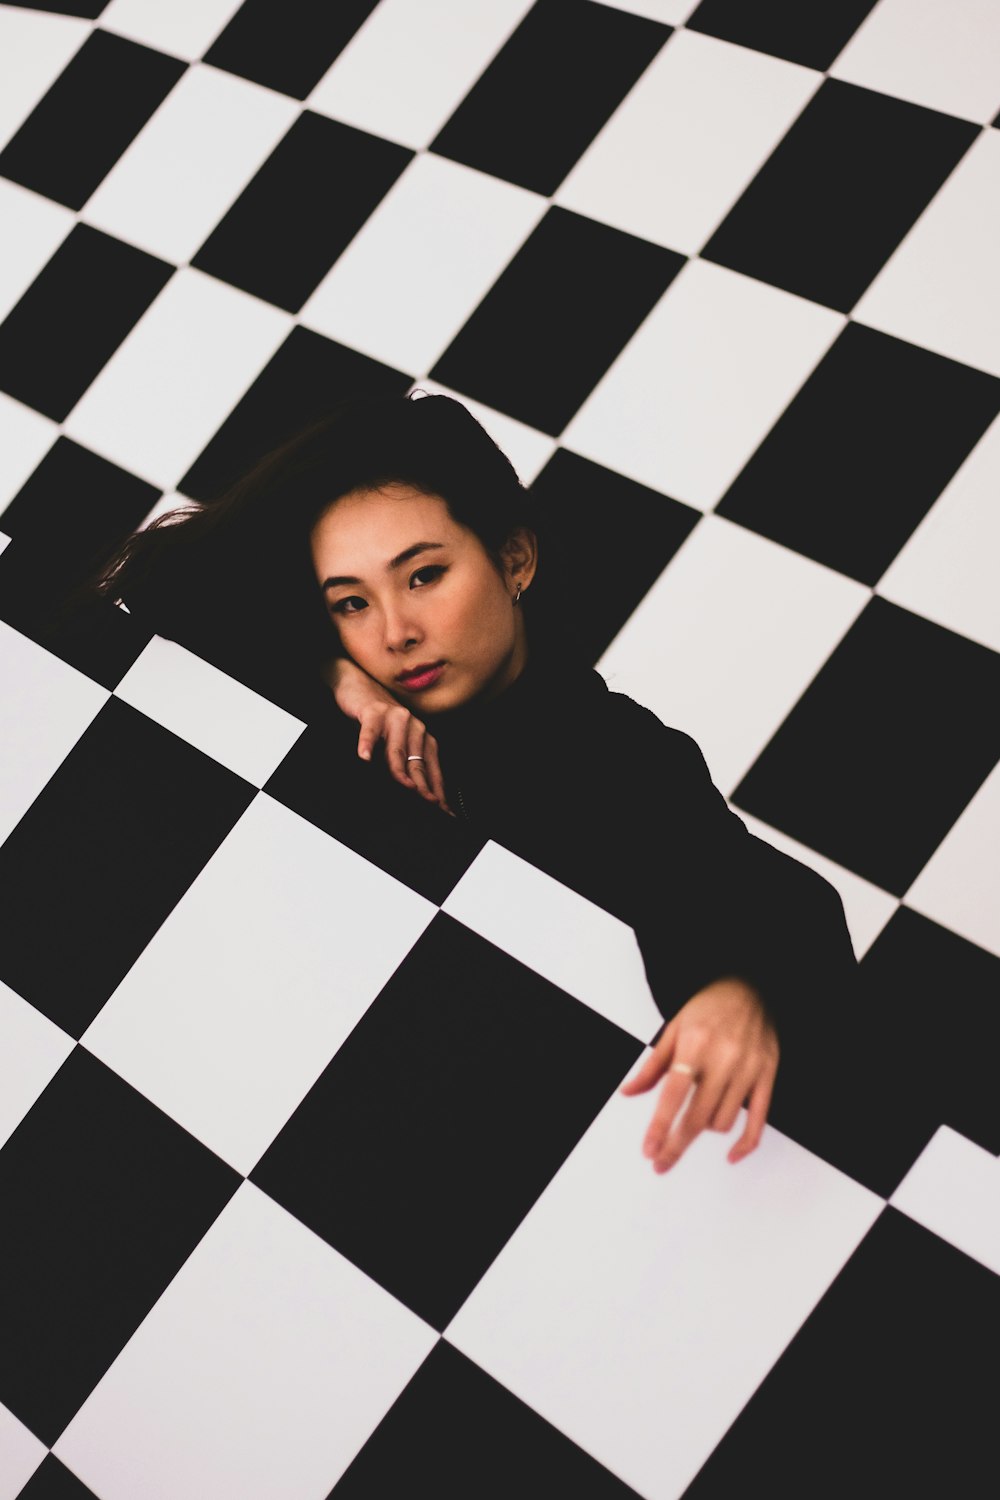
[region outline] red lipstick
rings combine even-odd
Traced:
[[[406,673],[399,674],[396,680],[405,691],[420,691],[429,687],[438,681],[445,668],[445,662],[422,664]]]

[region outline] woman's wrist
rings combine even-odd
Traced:
[[[333,693],[338,709],[348,717],[360,720],[364,711],[376,705],[393,705],[398,702],[391,693],[348,657],[333,657],[324,662],[321,669],[322,675]]]
[[[728,986],[743,998],[756,1006],[768,1024],[777,1031],[776,1020],[767,1001],[758,985],[752,980],[741,974],[728,973],[715,980],[713,984]]]

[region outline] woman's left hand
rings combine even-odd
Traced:
[[[755,1149],[760,1140],[772,1094],[780,1051],[777,1037],[757,990],[741,978],[727,977],[713,982],[693,995],[674,1015],[639,1072],[619,1089],[627,1096],[648,1091],[664,1073],[667,1078],[643,1146],[659,1173],[669,1169],[704,1127],[727,1133],[734,1124],[741,1106],[749,1095],[747,1127],[728,1153],[729,1162],[736,1162]],[[693,1083],[696,1087],[688,1108],[673,1133],[671,1127]],[[671,1070],[671,1064],[683,1062],[694,1068],[694,1074]]]

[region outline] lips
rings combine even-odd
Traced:
[[[435,663],[422,664],[406,673],[398,675],[396,680],[403,689],[410,691],[418,691],[430,686],[437,681],[446,666],[443,660]]]

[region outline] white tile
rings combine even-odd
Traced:
[[[290,315],[195,269],[185,268],[174,274],[96,377],[63,424],[66,435],[161,489],[175,487],[287,336],[294,322]]]
[[[690,256],[697,253],[774,150],[823,81],[822,73],[699,33],[678,30],[655,57],[553,196],[556,204]]]
[[[47,1455],[49,1449],[4,1406],[0,1403],[0,1500],[17,1500],[28,1481]]]
[[[746,1123],[743,1110],[731,1134],[699,1134],[670,1172],[659,1177],[640,1149],[658,1093],[623,1098],[617,1090],[444,1332],[447,1339],[648,1500],[677,1500],[884,1208],[881,1199],[767,1125],[758,1148],[735,1166],[724,1158]]]
[[[83,1036],[80,1042],[245,1176],[251,1170],[434,915],[437,907],[261,792],[171,912]]]
[[[996,766],[971,799],[904,896],[904,904],[1000,957],[1000,764]]]
[[[15,497],[53,445],[58,435],[58,425],[33,409],[0,392],[0,506],[4,507]]]
[[[549,204],[541,196],[440,157],[424,153],[411,162],[302,308],[299,322],[397,368],[417,372],[431,368],[541,219]]]
[[[890,1204],[993,1271],[1000,1275],[1000,1164],[993,1155],[946,1125],[941,1125],[889,1199]]]
[[[901,905],[899,899],[841,865],[736,807],[737,814],[751,833],[814,870],[833,885],[843,901],[846,921],[856,957],[861,960]]]
[[[84,222],[177,265],[190,261],[301,112],[298,102],[219,69],[194,65],[185,72],[90,196],[80,216]]]
[[[268,779],[306,727],[302,721],[175,642],[155,635],[116,687],[114,694],[258,787]]]
[[[6,179],[0,178],[0,224],[4,225],[0,245],[0,320],[4,319],[40,273],[72,230],[76,218],[71,210]]]
[[[469,5],[466,0],[381,0],[305,101],[308,108],[419,150],[429,144],[530,9],[532,0],[492,0],[489,5]]]
[[[652,998],[636,937],[629,926],[492,840],[487,843],[445,901],[442,910],[644,1042],[656,1033],[664,1020]]]
[[[1000,130],[982,131],[852,310],[851,319],[991,374],[1000,375],[1000,217]]]
[[[93,27],[87,20],[6,5],[0,7],[0,146],[5,145],[48,91],[90,35]]]
[[[0,842],[6,839],[106,702],[110,692],[0,620]]]
[[[988,0],[878,0],[827,72],[831,77],[986,125],[1000,109],[1000,7]]]
[[[846,320],[839,314],[735,272],[697,259],[687,262],[561,434],[563,446],[699,509],[710,509],[719,500],[840,333]]]
[[[172,0],[165,6],[161,0],[111,0],[100,14],[100,29],[121,35],[174,56],[192,61],[200,58],[239,8],[242,0]]]
[[[238,1497],[242,1500],[319,1500],[336,1483],[438,1340],[431,1328],[249,1182],[241,1185],[55,1444],[52,1451],[102,1500],[191,1500],[195,1497]]]
[[[417,389],[429,394],[444,394],[459,400],[484,428],[510,461],[522,484],[530,485],[555,452],[558,444],[555,439],[505,414],[472,399],[466,395],[425,377],[414,381],[407,393]]]
[[[74,1048],[76,1040],[0,981],[0,1147],[7,1141]]]
[[[707,515],[695,527],[596,664],[610,687],[642,702],[667,724],[685,731],[699,743],[718,789],[728,797],[868,602],[871,592],[856,581],[715,515]]]
[[[996,418],[926,514],[876,585],[876,594],[996,651],[1000,651],[1000,448],[1000,420]]]

